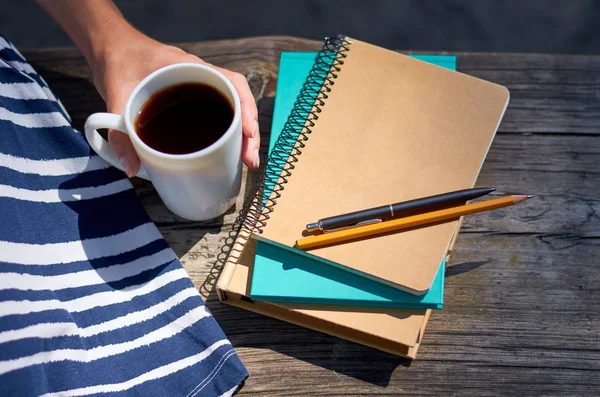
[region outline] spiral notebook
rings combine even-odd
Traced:
[[[319,261],[287,251],[268,243],[257,241],[250,295],[252,299],[274,302],[289,302],[373,306],[442,309],[443,301],[445,259],[441,263],[431,288],[423,295],[414,295],[333,266],[325,266]],[[313,65],[316,53],[283,52],[280,61],[269,148],[271,153],[293,107],[297,96]],[[409,55],[418,59],[453,70],[456,68],[456,57],[444,55]]]
[[[263,217],[256,217],[266,209],[273,206],[277,194],[283,194],[279,179],[271,183],[265,174],[274,172],[272,164],[288,160],[288,155],[283,156],[274,149],[268,160],[271,171],[267,170],[258,186],[264,190],[266,185],[270,185],[275,191],[273,199],[261,197],[259,188],[254,198],[246,201],[251,206],[243,206],[230,239],[228,239],[223,251],[228,254],[216,286],[219,299],[224,303],[255,312],[392,353],[413,359],[417,355],[431,311],[423,309],[415,309],[325,305],[294,303],[274,303],[252,300],[249,295],[252,275],[254,268],[256,241],[250,235],[265,223]],[[329,84],[335,81],[335,69],[331,71],[331,65],[337,58],[338,51],[343,47],[347,55],[351,50],[348,45],[352,39],[345,40],[336,38],[326,40],[322,50],[317,57],[313,71],[303,86],[302,94],[290,114],[288,121],[297,134],[303,131],[307,115],[312,109],[312,105],[319,102],[316,98],[324,88],[324,82],[328,80],[328,88],[335,89]],[[364,73],[367,77],[372,65],[383,61],[375,56],[370,62],[363,62]],[[294,145],[296,138],[284,136],[278,143],[288,140]],[[308,120],[307,126],[318,120]],[[381,48],[376,51],[388,53]],[[393,83],[385,89],[393,88]],[[245,321],[240,315],[240,322]],[[299,154],[294,150],[293,155]],[[286,168],[289,173],[289,164]],[[303,141],[297,145],[302,146]]]
[[[332,43],[319,55],[272,153],[273,159],[286,162],[283,167],[268,167],[247,218],[254,237],[284,249],[295,250],[292,246],[301,237],[306,224],[328,216],[451,191],[473,187],[508,102],[509,94],[504,87],[346,37]],[[309,255],[325,264],[337,266],[414,294],[423,294],[429,289],[439,268],[440,260],[447,251],[458,221],[311,250]]]

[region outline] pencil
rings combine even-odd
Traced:
[[[390,232],[396,232],[416,227],[425,226],[455,219],[462,216],[491,210],[513,205],[532,197],[524,195],[513,195],[464,205],[396,219],[393,219],[388,221],[345,229],[299,239],[296,242],[296,247],[302,250],[307,250],[342,242],[346,242],[362,238]]]
[[[317,229],[324,231],[332,231],[335,229],[350,226],[356,226],[362,222],[373,223],[368,221],[396,218],[423,213],[464,204],[468,201],[488,194],[496,189],[490,188],[472,188],[434,195],[435,196],[424,197],[398,203],[390,204],[339,215],[323,218],[314,223],[308,224],[305,228],[310,231]]]

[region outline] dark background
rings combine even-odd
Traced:
[[[139,29],[159,40],[167,42],[178,42],[234,38],[263,35],[291,35],[321,40],[324,36],[342,33],[389,48],[412,50],[447,50],[505,52],[600,53],[600,1],[593,0],[333,0],[117,0],[116,2],[126,17]],[[22,48],[72,45],[69,40],[43,11],[31,0],[4,0],[0,17],[0,32]]]

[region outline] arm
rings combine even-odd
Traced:
[[[206,63],[199,58],[175,47],[162,44],[142,34],[128,23],[111,0],[36,0],[40,5],[61,27],[84,55],[93,73],[94,84],[105,102],[109,112],[122,114],[129,94],[141,80],[154,71],[170,64],[184,62]],[[257,107],[245,77],[238,73],[209,65],[224,74],[232,83],[238,92],[242,107],[243,144],[242,157],[245,163],[252,168],[257,168],[259,164],[258,150],[260,142]],[[109,142],[119,157],[128,176],[136,175],[140,166],[139,159],[133,148],[128,136],[117,131],[109,131]]]

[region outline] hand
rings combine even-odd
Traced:
[[[100,53],[91,64],[96,88],[106,103],[107,111],[112,113],[123,114],[126,103],[130,94],[138,83],[148,75],[156,70],[168,65],[176,63],[189,62],[207,65],[219,71],[229,79],[237,91],[241,102],[243,138],[242,151],[242,159],[251,168],[259,168],[259,155],[260,137],[258,123],[258,113],[256,104],[245,77],[241,74],[208,64],[199,58],[176,47],[165,45],[153,40],[132,28],[126,37],[122,37],[119,41],[106,46],[105,50]],[[126,173],[130,177],[135,176],[140,168],[140,162],[128,135],[112,129],[107,138],[120,160]]]

